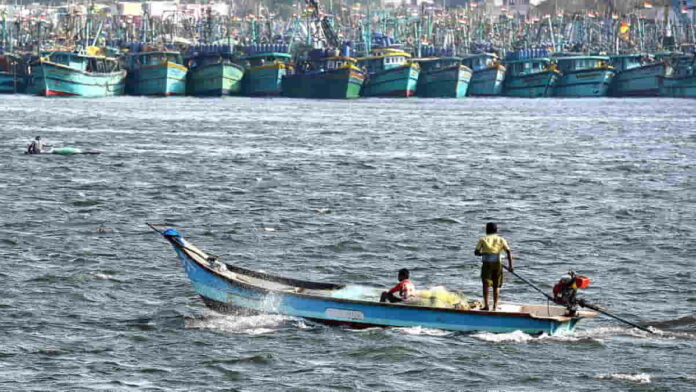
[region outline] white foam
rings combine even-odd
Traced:
[[[439,336],[446,336],[451,334],[453,332],[450,332],[438,329],[424,328],[420,326],[415,326],[412,327],[395,328],[395,330],[408,335],[416,335]]]
[[[256,335],[272,333],[292,318],[278,315],[269,315],[265,314],[248,316],[234,315],[224,315],[210,312],[210,314],[201,318],[190,318],[185,320],[185,328],[192,329],[207,329],[219,331],[227,333]]]
[[[549,335],[543,332],[541,335],[533,336],[518,330],[513,332],[507,333],[480,332],[472,335],[475,338],[486,342],[493,343],[521,344],[538,343],[586,343],[603,344],[603,340],[599,339],[594,336],[585,336],[570,332],[565,332],[555,335]]]
[[[101,273],[96,273],[92,275],[97,279],[110,280],[114,279],[114,276],[109,274]]]
[[[610,375],[601,375],[596,377],[597,379],[604,380],[612,380],[627,381],[636,383],[641,384],[647,384],[651,383],[651,376],[647,374],[643,373],[614,373]]]
[[[480,332],[471,336],[477,339],[487,342],[494,343],[511,343],[524,344],[534,340],[535,339],[541,339],[544,335],[535,338],[535,337],[518,330],[513,332],[507,333],[502,333]]]

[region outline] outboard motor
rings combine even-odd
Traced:
[[[567,308],[570,316],[573,316],[577,314],[578,305],[582,306],[581,299],[576,299],[577,290],[589,287],[590,279],[584,276],[580,276],[571,270],[566,276],[562,277],[559,281],[553,288],[553,296],[555,304],[563,305]]]

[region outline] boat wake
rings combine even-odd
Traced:
[[[565,333],[554,335],[543,334],[535,336],[527,334],[521,331],[516,331],[509,333],[501,333],[481,332],[473,334],[472,337],[485,342],[493,343],[516,344],[551,343],[594,344],[604,345],[604,340],[617,336],[632,336],[638,338],[657,339],[696,339],[696,334],[690,332],[678,331],[666,331],[657,329],[653,329],[653,334],[633,328],[617,327],[602,327]]]
[[[187,317],[185,320],[185,328],[190,329],[195,329],[212,330],[226,333],[255,335],[268,334],[276,332],[283,328],[290,327],[303,329],[308,328],[303,320],[285,316],[268,314],[248,315],[227,315],[208,310],[203,316],[197,317]]]

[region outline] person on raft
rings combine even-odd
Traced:
[[[493,312],[497,309],[500,291],[503,281],[503,277],[502,264],[500,258],[500,254],[503,250],[507,253],[508,267],[511,272],[514,270],[513,265],[510,247],[505,239],[497,234],[498,229],[496,223],[490,222],[486,224],[486,235],[480,238],[475,248],[474,255],[482,257],[482,261],[481,276],[484,302],[484,306],[481,310],[489,311],[489,287],[493,286]]]
[[[415,287],[409,279],[410,273],[408,269],[404,268],[398,271],[398,277],[399,283],[388,291],[382,292],[380,302],[387,302],[394,303],[403,302],[407,300],[415,294]]]
[[[40,136],[36,136],[34,140],[29,144],[27,151],[28,154],[39,154],[44,152],[45,150],[45,146],[43,142],[42,143],[41,138]]]

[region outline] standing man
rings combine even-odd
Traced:
[[[483,289],[484,305],[483,310],[489,311],[489,287],[493,285],[493,311],[497,310],[500,290],[503,280],[502,264],[500,260],[500,253],[504,250],[507,254],[508,264],[510,272],[514,270],[512,260],[511,252],[506,240],[497,234],[497,225],[492,222],[486,223],[486,236],[479,239],[475,249],[474,254],[482,257],[482,263],[481,276]]]

